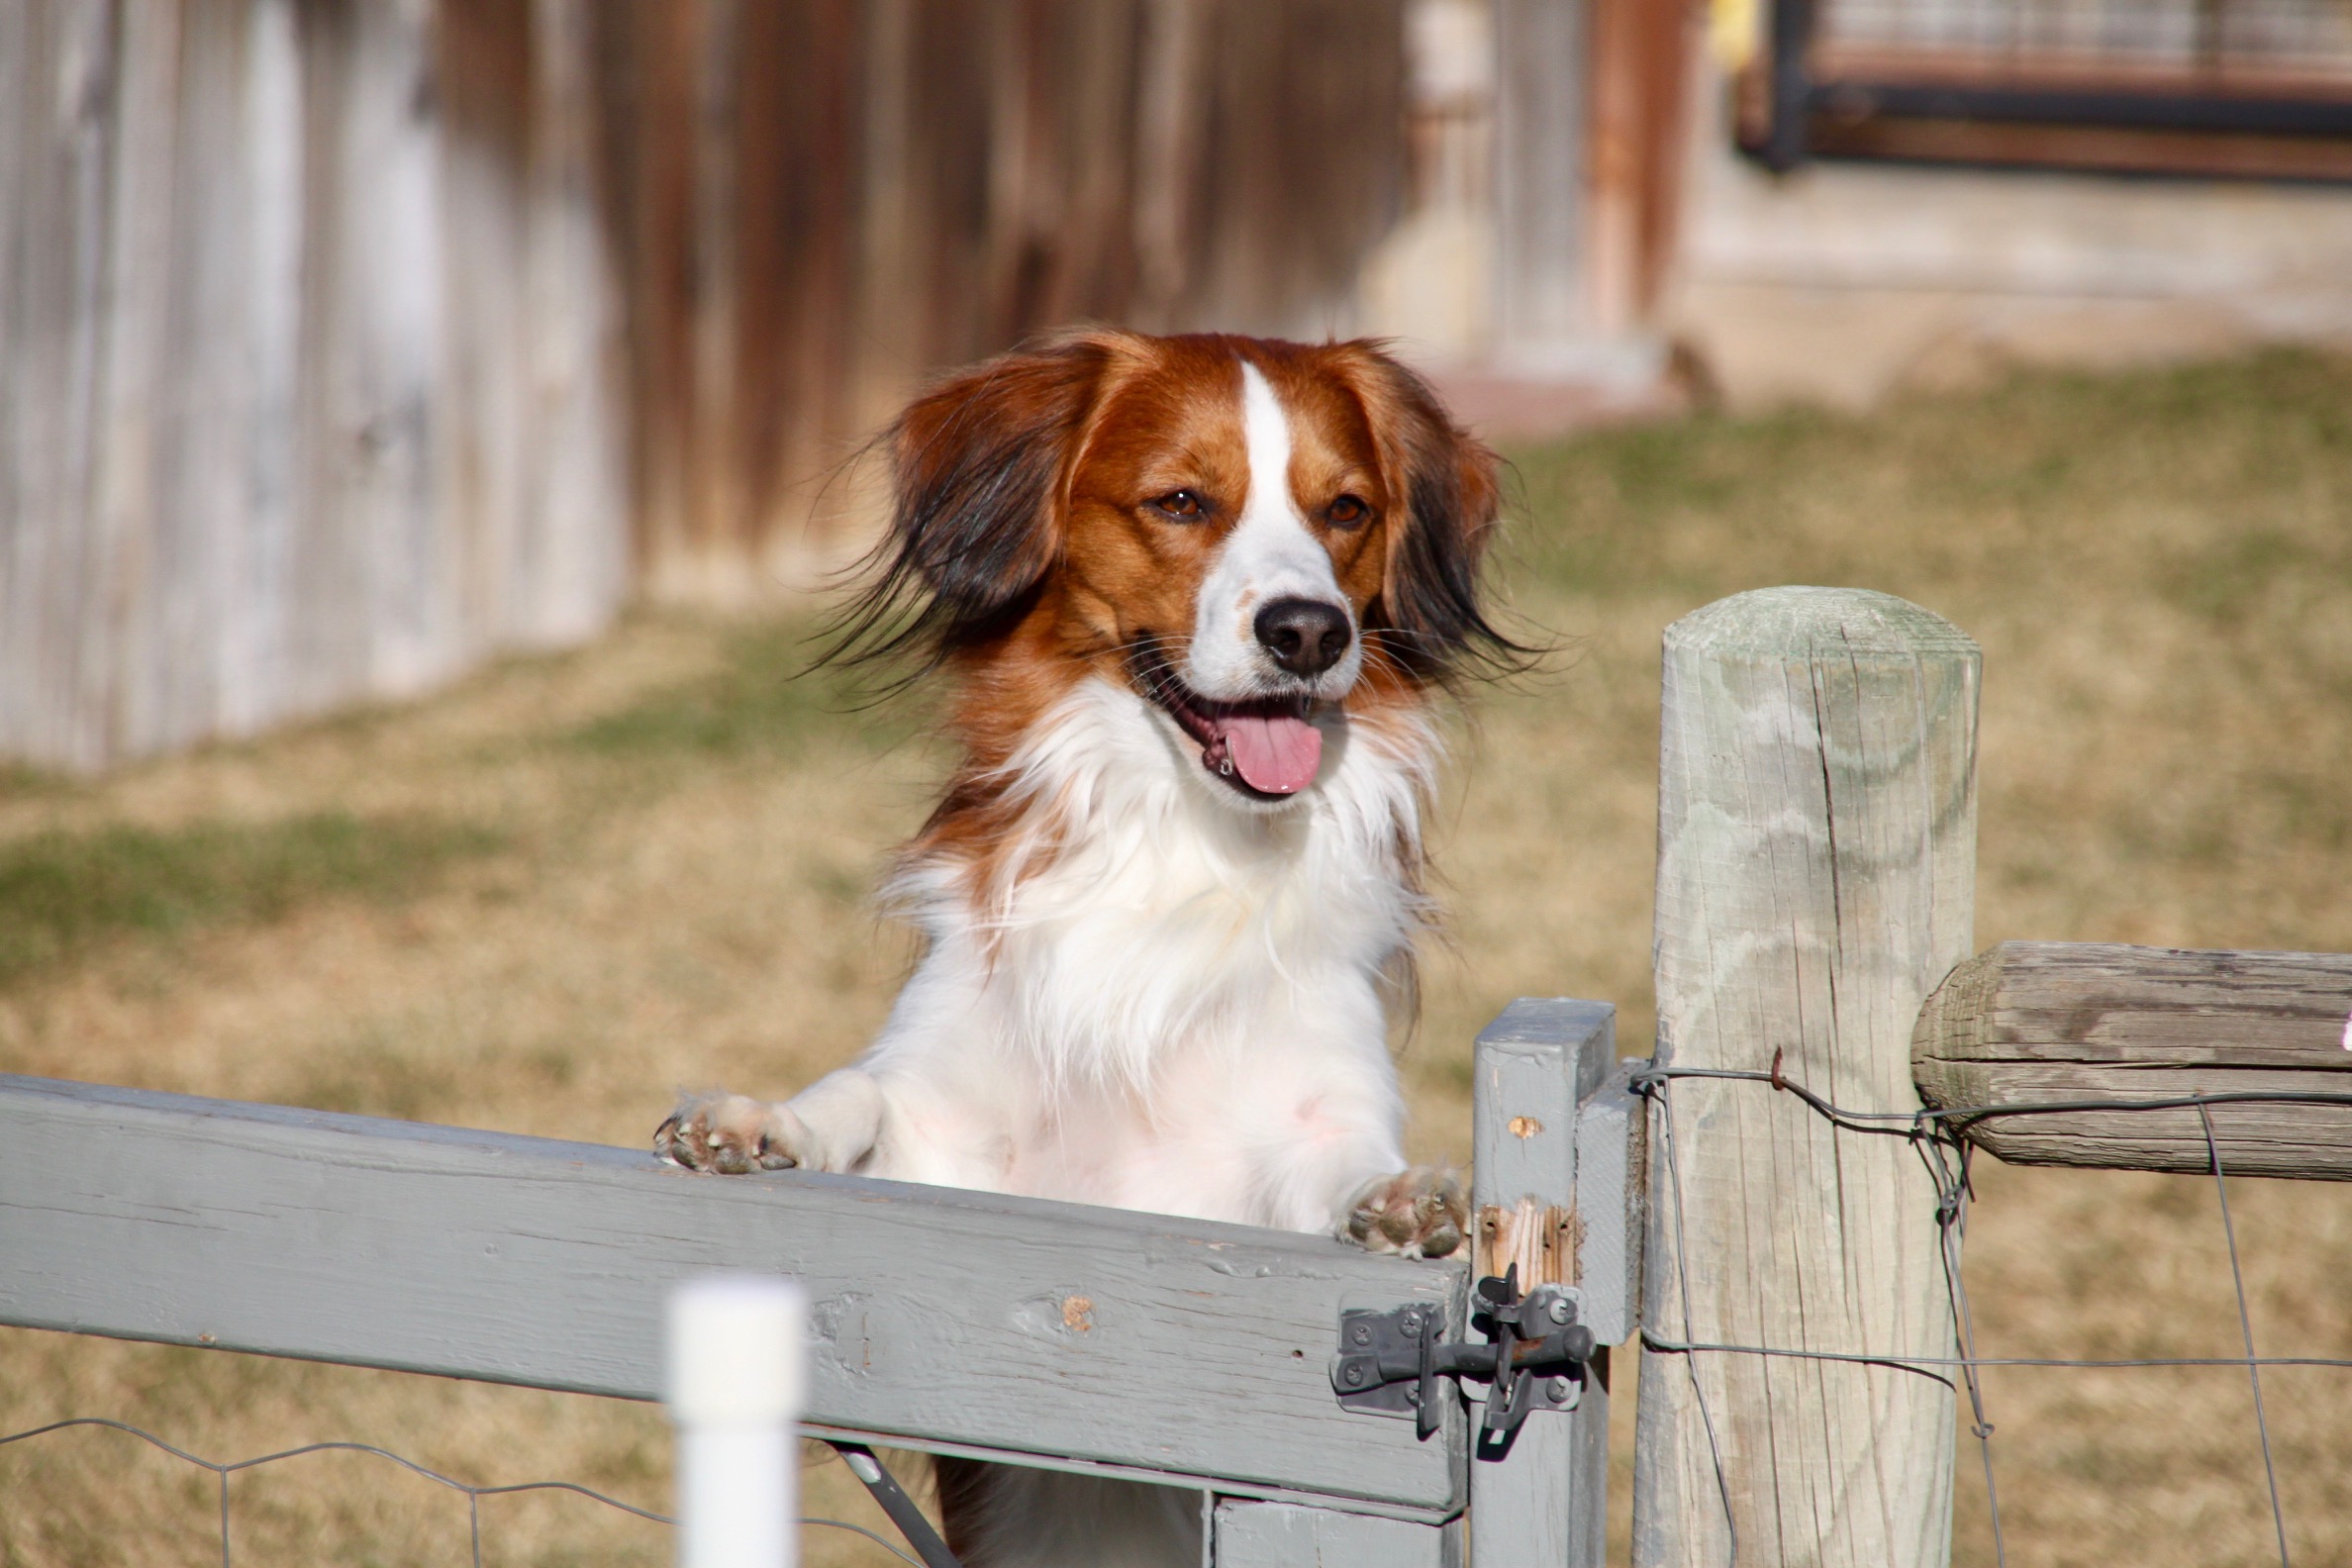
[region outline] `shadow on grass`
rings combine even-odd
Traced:
[[[333,896],[394,901],[425,891],[451,865],[505,848],[506,835],[476,825],[414,817],[373,820],[334,811],[251,825],[202,824],[168,832],[117,825],[86,832],[49,831],[0,843],[0,989],[84,957],[103,943],[124,936],[172,936],[204,929],[280,920],[300,903]]]

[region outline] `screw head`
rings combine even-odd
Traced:
[[[1421,1391],[1418,1385],[1408,1385],[1405,1391],[1405,1397],[1408,1404],[1416,1406],[1420,1405],[1421,1398]]]
[[[1350,1333],[1351,1341],[1360,1346],[1369,1344],[1371,1333],[1369,1325],[1361,1323],[1352,1325]]]
[[[1571,1380],[1563,1376],[1555,1376],[1548,1380],[1546,1393],[1553,1402],[1565,1401],[1569,1397],[1572,1390]]]
[[[1365,1370],[1361,1365],[1351,1363],[1342,1368],[1342,1380],[1350,1387],[1362,1386],[1365,1376]]]
[[[1417,1313],[1409,1313],[1401,1320],[1401,1328],[1407,1338],[1419,1338],[1422,1324],[1421,1316]]]
[[[1555,1296],[1549,1303],[1547,1312],[1551,1322],[1556,1324],[1565,1324],[1571,1321],[1573,1314],[1571,1304],[1565,1297]]]

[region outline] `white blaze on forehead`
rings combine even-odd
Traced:
[[[1288,480],[1292,441],[1288,417],[1261,369],[1245,360],[1242,364],[1243,420],[1250,482],[1242,524],[1273,509],[1297,518]]]
[[[1219,699],[1240,698],[1296,683],[1276,680],[1277,672],[1256,640],[1252,620],[1260,606],[1281,598],[1308,598],[1349,610],[1325,548],[1311,531],[1291,490],[1292,428],[1289,417],[1262,370],[1246,360],[1241,362],[1242,420],[1248,467],[1248,488],[1240,516],[1213,561],[1201,589],[1185,679],[1200,693]],[[1323,695],[1336,696],[1351,686],[1360,667],[1360,649],[1351,643],[1347,657],[1316,683]]]

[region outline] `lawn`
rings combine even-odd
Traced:
[[[1469,1036],[1512,995],[1569,993],[1617,1001],[1627,1049],[1646,1045],[1659,632],[1716,596],[1783,581],[1870,586],[1927,605],[1985,646],[1979,948],[2009,936],[2352,950],[2352,360],[2278,354],[2119,378],[2043,375],[1855,416],[1699,417],[1514,452],[1521,507],[1498,576],[1516,615],[1558,645],[1545,670],[1474,695],[1436,833],[1450,931],[1426,964],[1423,1018],[1399,1043],[1421,1155],[1466,1155]],[[882,855],[919,821],[942,762],[920,699],[860,710],[833,676],[797,677],[811,623],[643,615],[584,653],[508,663],[427,703],[354,715],[88,782],[0,773],[0,1069],[638,1144],[682,1084],[789,1090],[857,1050],[914,951],[866,903]],[[0,1334],[0,1433],[67,1415],[118,1417],[218,1459],[341,1436],[378,1443],[472,1481],[566,1477],[658,1507],[667,1493],[659,1413],[619,1403],[9,1330]],[[1998,1371],[1987,1378],[2008,1547],[2014,1564],[2232,1564],[2276,1559],[2242,1375]],[[2209,1182],[1986,1165],[1967,1263],[1983,1350],[1998,1354],[2230,1354],[2238,1332]],[[0,1451],[0,1564],[215,1561],[213,1481],[117,1435],[76,1431]],[[418,1561],[463,1551],[464,1501],[367,1459],[295,1460],[235,1483],[238,1561]],[[2246,1180],[2231,1193],[2261,1348],[2352,1356],[2352,1192]],[[2352,1407],[2343,1373],[2274,1371],[2265,1386],[2298,1560],[2352,1562]],[[584,1504],[539,1496],[484,1505],[486,1561],[666,1560],[663,1532]],[[1973,1444],[1961,1471],[1957,1558],[1993,1561]],[[834,1464],[810,1471],[813,1507],[869,1524],[877,1516]],[[817,1535],[816,1563],[885,1562],[870,1546]]]

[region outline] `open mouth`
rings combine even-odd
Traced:
[[[1320,767],[1323,735],[1310,721],[1315,699],[1309,694],[1228,702],[1205,698],[1184,684],[1160,650],[1156,637],[1142,637],[1129,663],[1136,683],[1201,748],[1203,767],[1244,795],[1274,801],[1292,796],[1315,781]]]

